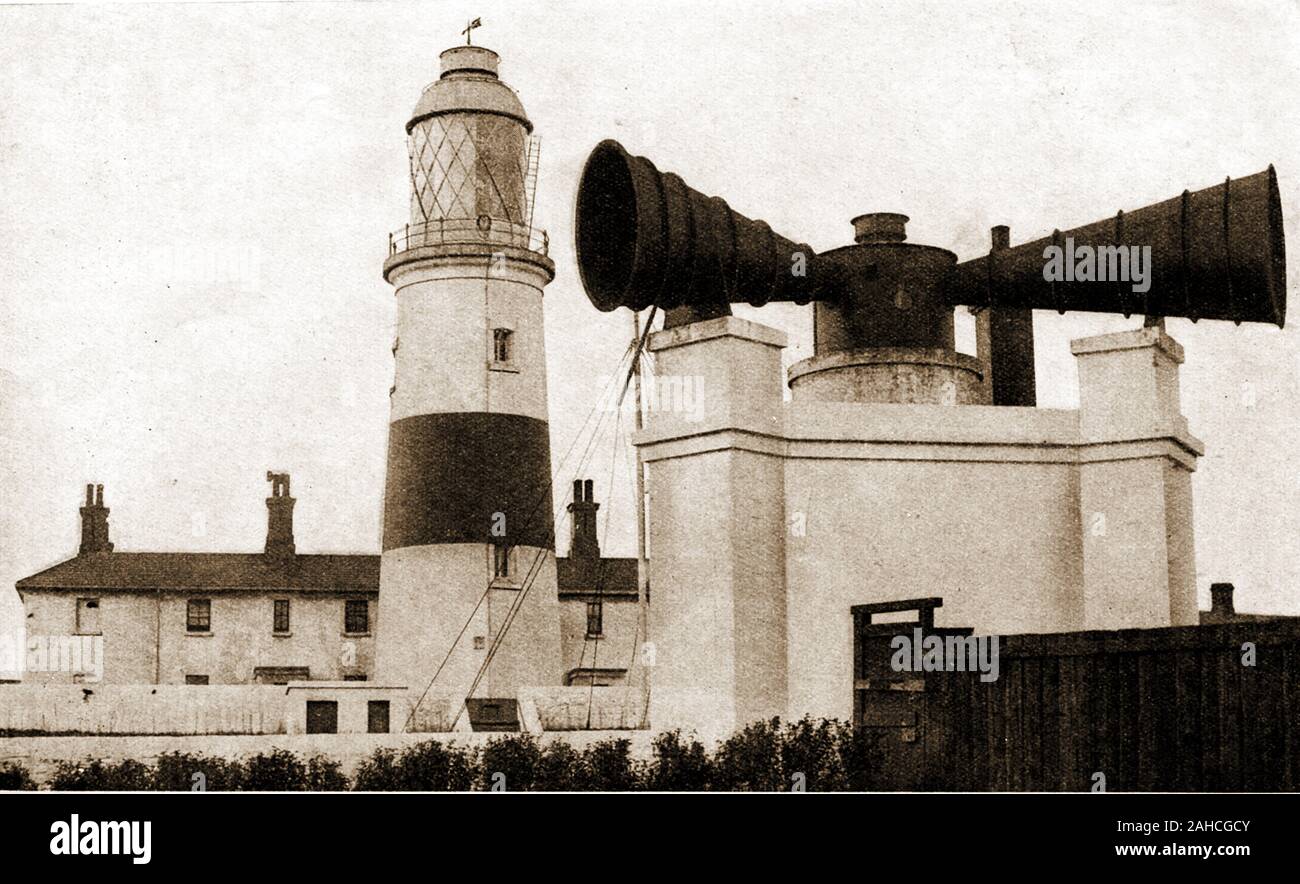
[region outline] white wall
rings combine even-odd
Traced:
[[[1182,350],[1167,337],[1150,329],[1079,341],[1082,410],[816,402],[796,395],[787,406],[772,391],[774,341],[752,324],[728,317],[653,336],[660,373],[692,372],[703,378],[706,408],[696,423],[657,413],[636,440],[649,469],[651,560],[651,639],[660,649],[652,680],[652,725],[724,733],[768,714],[850,717],[852,709],[852,605],[939,595],[938,624],[997,634],[1168,626],[1196,622],[1195,581],[1189,476],[1202,449],[1179,412],[1177,367]]]
[[[564,675],[578,668],[623,669],[631,673],[635,670],[637,661],[633,659],[633,653],[638,643],[640,608],[636,598],[603,596],[602,634],[599,639],[588,639],[586,635],[588,600],[594,600],[594,596],[580,598],[568,597],[560,599],[561,641]]]
[[[284,686],[212,685],[207,686],[86,684],[82,685],[22,685],[0,685],[0,731],[105,734],[273,734],[286,732]]]
[[[337,680],[352,674],[373,674],[373,651],[379,612],[374,593],[341,593],[246,590],[208,592],[96,592],[92,590],[27,591],[27,641],[43,636],[72,636],[76,629],[76,599],[83,597],[99,597],[104,659],[103,681],[115,684],[154,684],[156,656],[161,662],[159,681],[163,684],[184,684],[186,675],[207,675],[211,684],[251,684],[255,667],[307,666],[313,679]],[[365,598],[369,603],[369,635],[344,635],[345,600]],[[211,599],[211,634],[189,633],[186,627],[187,599]],[[290,634],[277,636],[273,630],[273,603],[275,599],[290,599]],[[72,672],[25,672],[24,681],[35,683],[71,683]]]

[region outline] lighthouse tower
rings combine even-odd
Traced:
[[[560,684],[559,618],[555,567],[542,292],[554,276],[554,264],[546,255],[546,235],[531,226],[537,155],[530,122],[516,94],[498,78],[498,54],[469,44],[441,52],[441,77],[425,89],[407,125],[411,192],[410,223],[392,235],[383,277],[396,289],[397,317],[383,529],[377,678],[387,683],[407,685],[414,709],[412,727],[436,728],[441,714],[457,715],[464,698],[514,699],[520,687]]]

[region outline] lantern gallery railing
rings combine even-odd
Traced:
[[[549,241],[546,231],[523,224],[482,215],[478,219],[460,218],[437,219],[406,226],[389,234],[389,255],[424,246],[459,244],[484,244],[510,246],[532,250],[544,255],[548,253]]]

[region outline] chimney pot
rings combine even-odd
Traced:
[[[909,220],[908,216],[898,213],[878,212],[865,214],[853,218],[851,222],[855,232],[855,241],[859,244],[871,244],[901,242],[906,241],[906,224]]]
[[[109,540],[108,517],[110,510],[103,505],[103,485],[87,484],[86,489],[86,500],[80,511],[82,522],[82,538],[78,554],[111,552],[114,546]]]
[[[289,494],[289,473],[267,472],[267,480],[272,483],[271,496],[265,499],[268,509],[268,524],[265,552],[267,556],[292,557],[296,552],[293,530],[293,508],[296,501]]]
[[[1211,592],[1211,611],[1226,614],[1235,614],[1234,599],[1234,587],[1232,583],[1223,582],[1221,583],[1213,583],[1210,588]]]
[[[569,556],[571,560],[596,560],[600,559],[599,541],[596,529],[596,514],[600,505],[594,502],[593,480],[579,480],[574,481],[574,501],[567,507],[571,517],[571,535]]]

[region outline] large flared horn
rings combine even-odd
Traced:
[[[1264,171],[1138,209],[958,264],[947,278],[943,292],[948,303],[1011,308],[1101,312],[1268,323],[1284,326],[1286,307],[1285,251],[1280,198],[1273,166]],[[1084,246],[1095,260],[1090,279],[1047,280],[1044,271],[1047,250],[1052,246],[1077,253]],[[1128,278],[1110,273],[1111,286],[1096,280],[1103,261],[1112,272],[1122,259],[1126,267],[1133,248],[1150,247],[1149,290],[1137,293]]]
[[[719,197],[709,197],[687,186],[677,175],[660,172],[647,158],[630,155],[617,141],[605,140],[594,149],[586,162],[579,185],[575,218],[576,248],[581,279],[590,300],[602,312],[624,306],[639,310],[655,305],[665,310],[684,306],[707,312],[738,301],[757,306],[776,300],[806,303],[815,296],[817,284],[813,249],[775,234],[766,223],[740,215]]]

